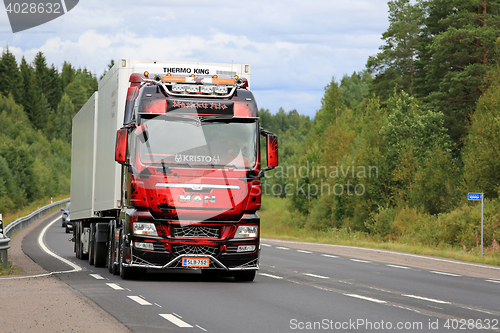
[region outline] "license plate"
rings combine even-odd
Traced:
[[[209,267],[209,258],[193,258],[185,257],[183,258],[182,259],[182,266],[187,267]]]

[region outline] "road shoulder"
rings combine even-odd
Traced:
[[[15,234],[11,240],[11,249],[9,249],[9,259],[13,264],[13,268],[20,274],[12,276],[0,276],[0,326],[3,332],[51,332],[74,331],[85,332],[89,331],[102,332],[131,332],[128,328],[85,296],[39,266],[22,251],[22,243],[25,236],[39,225],[56,217],[61,212],[55,212],[42,218]]]

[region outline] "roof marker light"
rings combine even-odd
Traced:
[[[144,73],[145,78],[148,78],[149,74],[148,70],[147,72],[146,70]]]

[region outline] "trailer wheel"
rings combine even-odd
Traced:
[[[244,270],[242,271],[238,271],[234,273],[234,277],[235,281],[242,282],[249,282],[253,281],[256,275],[256,271],[254,270]]]
[[[80,249],[81,251],[80,244],[80,224],[79,222],[75,222],[74,227],[74,250],[78,259],[81,259],[81,254]]]

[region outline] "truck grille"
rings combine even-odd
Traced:
[[[210,227],[200,226],[188,225],[190,226],[178,227],[174,227],[172,237],[184,237],[205,238],[220,238],[220,228],[216,227]]]
[[[181,245],[172,245],[172,252],[176,255],[210,255],[215,256],[217,255],[219,251],[219,247],[218,246],[196,245],[188,245],[185,244]]]

